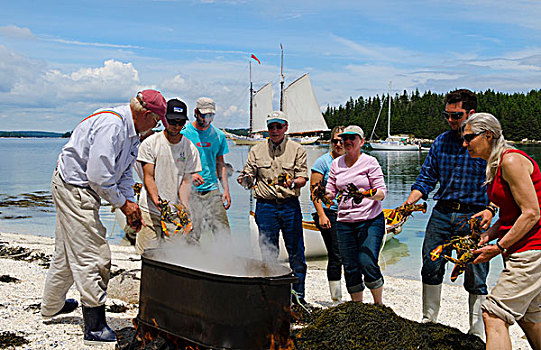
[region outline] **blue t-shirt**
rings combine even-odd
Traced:
[[[218,189],[218,179],[216,171],[216,157],[226,155],[229,151],[226,138],[224,133],[220,130],[212,125],[206,130],[197,130],[192,124],[188,122],[181,132],[184,135],[197,147],[201,160],[202,170],[200,173],[203,178],[205,183],[196,188],[198,192],[214,190]]]
[[[334,159],[331,154],[332,153],[328,152],[317,159],[313,165],[311,169],[312,172],[317,172],[323,175],[323,182],[324,186],[326,186],[329,175],[330,168],[332,163]],[[333,200],[333,205],[329,209],[337,211],[338,209],[338,205],[336,200]],[[326,207],[324,204],[324,208]]]

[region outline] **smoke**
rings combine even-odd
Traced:
[[[185,238],[188,236],[174,236],[166,241],[158,248],[145,251],[143,257],[149,259],[196,270],[214,274],[239,277],[272,277],[285,275],[291,273],[290,269],[280,264],[276,260],[268,259],[262,261],[251,251],[242,250],[236,245],[232,241],[229,237],[219,236],[214,240],[208,241],[203,244],[195,244]]]

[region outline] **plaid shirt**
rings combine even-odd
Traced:
[[[435,187],[439,181],[440,186],[434,197],[435,200],[445,200],[456,201],[467,204],[478,205],[487,205],[488,201],[486,191],[486,186],[482,185],[485,179],[485,175],[486,161],[480,158],[472,158],[465,147],[462,147],[462,140],[456,133],[451,130],[438,136],[433,144],[417,178],[416,182],[412,186],[412,190],[415,189],[423,193],[423,199],[427,199],[428,195]]]

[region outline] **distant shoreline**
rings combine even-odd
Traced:
[[[71,132],[61,133],[54,132],[34,131],[0,131],[0,138],[66,138],[71,136]]]

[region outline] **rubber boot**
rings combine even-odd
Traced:
[[[481,305],[487,297],[484,295],[478,295],[470,293],[468,301],[469,303],[469,323],[470,327],[468,333],[477,336],[484,341],[486,340],[485,331],[481,308]]]
[[[71,299],[66,299],[63,308],[53,315],[47,316],[49,315],[44,315],[42,314],[43,319],[50,319],[56,316],[73,312],[78,306],[79,305],[77,301],[73,299],[69,298]]]
[[[105,305],[91,308],[83,306],[82,308],[84,323],[84,343],[87,345],[99,345],[118,341],[114,332],[107,324],[105,316]]]
[[[329,287],[331,298],[333,304],[331,305],[335,306],[341,303],[342,303],[342,296],[341,281],[339,280],[337,281],[329,281]]]
[[[442,285],[433,285],[423,284],[422,297],[423,316],[421,322],[424,323],[432,322],[435,323],[437,322],[440,306]]]

